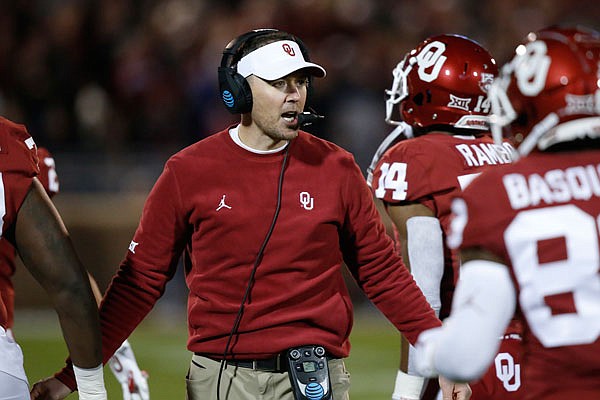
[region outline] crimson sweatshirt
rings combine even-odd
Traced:
[[[278,190],[281,186],[281,205],[274,228],[260,258],[230,354],[237,359],[257,359],[270,357],[290,347],[305,344],[321,344],[335,357],[347,357],[350,350],[349,336],[353,321],[353,307],[342,273],[344,262],[366,295],[413,344],[421,331],[440,324],[386,235],[365,180],[352,155],[336,145],[301,131],[287,149],[277,153],[257,154],[240,147],[225,130],[187,147],[170,158],[146,201],[140,221],[126,256],[106,293],[100,308],[105,362],[149,312],[164,292],[166,283],[173,277],[182,252],[188,289],[188,346],[189,351],[222,357],[261,247],[267,235],[277,207]],[[73,389],[76,385],[68,367],[56,376]],[[280,186],[281,169],[287,150],[287,161]]]

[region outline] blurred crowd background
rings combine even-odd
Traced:
[[[341,145],[354,153],[361,167],[366,168],[374,149],[391,128],[384,124],[384,91],[392,82],[391,71],[404,54],[428,36],[443,33],[464,34],[482,43],[501,63],[509,57],[516,42],[528,32],[552,23],[581,24],[596,28],[600,20],[600,9],[596,0],[286,0],[2,0],[0,7],[0,114],[26,125],[39,144],[49,148],[55,155],[64,191],[148,191],[168,155],[238,120],[224,109],[218,95],[216,72],[223,47],[235,36],[256,27],[273,27],[296,34],[307,43],[312,58],[328,70],[327,78],[316,81],[311,105],[327,118],[307,130]]]
[[[224,46],[233,38],[255,27],[277,28],[298,35],[308,47],[312,59],[327,68],[327,78],[316,80],[310,106],[327,118],[306,129],[351,151],[364,171],[380,141],[392,130],[385,123],[384,89],[391,87],[392,70],[405,54],[428,36],[444,33],[464,34],[486,46],[501,64],[509,59],[516,44],[530,31],[552,24],[581,24],[598,30],[600,11],[597,0],[213,0],[1,0],[0,5],[0,114],[27,126],[35,140],[54,154],[62,187],[57,201],[90,270],[107,268],[106,277],[112,275],[113,258],[121,258],[138,219],[143,200],[170,154],[239,120],[226,111],[219,98],[216,72]]]

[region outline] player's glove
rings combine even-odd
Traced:
[[[138,365],[130,345],[126,339],[119,349],[115,353],[108,363],[112,372],[121,385],[123,393],[123,400],[150,400],[148,382],[147,384],[148,375],[145,371],[141,371]]]

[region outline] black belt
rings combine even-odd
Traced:
[[[225,366],[231,366],[251,369],[253,370],[273,372],[283,372],[287,371],[287,363],[284,355],[279,354],[273,357],[265,359],[249,360],[225,360]],[[221,363],[223,360],[203,353],[194,353],[196,355],[208,358]]]

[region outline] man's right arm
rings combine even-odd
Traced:
[[[185,244],[187,229],[186,221],[180,207],[181,200],[172,194],[180,192],[173,172],[168,164],[151,191],[144,206],[141,219],[126,256],[119,269],[113,278],[102,300],[99,313],[101,326],[103,361],[107,362],[149,312],[163,293],[167,282],[174,275],[180,255]],[[67,365],[52,378],[35,384],[43,391],[52,386],[67,386],[72,390],[77,388],[70,359]]]

